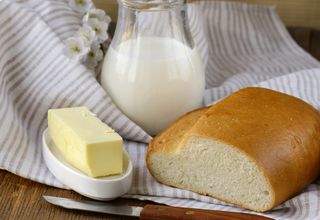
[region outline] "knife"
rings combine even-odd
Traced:
[[[69,209],[88,211],[102,213],[125,216],[136,217],[140,217],[141,220],[194,220],[198,219],[215,220],[240,220],[238,219],[247,220],[269,220],[272,219],[264,216],[241,213],[220,211],[184,208],[179,208],[162,205],[147,205],[143,207],[124,205],[117,205],[109,203],[104,202],[81,200],[76,200],[58,197],[48,196],[44,195],[43,198],[48,202],[55,205]]]

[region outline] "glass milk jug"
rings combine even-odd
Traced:
[[[185,113],[201,106],[205,83],[204,67],[190,33],[187,17],[185,0],[119,0],[119,14],[115,34],[104,60],[101,77],[101,84],[121,111],[147,132],[151,135],[155,135],[164,129]]]

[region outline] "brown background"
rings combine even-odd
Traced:
[[[275,6],[278,13],[281,19],[285,24],[287,26],[290,33],[300,46],[320,61],[320,0],[239,0],[238,2],[250,3],[267,5],[271,6]],[[118,0],[93,0],[97,7],[103,9],[111,16],[114,25],[111,25],[111,29],[115,28],[114,24],[117,20],[118,4]],[[202,1],[200,0],[187,0],[189,2]],[[235,0],[228,0],[231,1],[237,1]]]
[[[305,27],[314,28],[320,30],[320,0],[240,0],[240,2],[255,3],[260,4],[271,5],[275,6],[278,13],[279,13],[280,17],[287,26],[301,27]],[[97,7],[105,10],[111,17],[113,21],[116,21],[117,15],[117,0],[93,0]],[[200,1],[198,0],[190,0],[187,2],[196,1]],[[236,1],[234,0],[228,0],[231,1]]]

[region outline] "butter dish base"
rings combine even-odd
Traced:
[[[127,151],[123,148],[123,173],[119,175],[115,175],[98,178],[94,178],[87,176],[67,162],[62,155],[59,150],[55,145],[51,137],[48,129],[45,129],[42,136],[42,152],[44,161],[51,173],[61,182],[75,191],[84,196],[97,200],[102,200],[106,201],[115,199],[123,195],[129,191],[132,184],[132,180],[133,166]]]

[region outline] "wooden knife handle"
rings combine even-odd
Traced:
[[[140,219],[143,220],[200,220],[198,219],[205,220],[240,220],[238,219],[245,220],[270,220],[271,218],[264,217],[262,216],[243,213],[229,212],[221,211],[207,210],[187,208],[179,208],[161,205],[145,205],[140,215]]]

